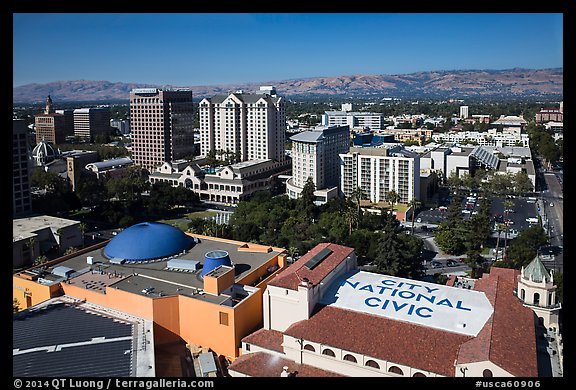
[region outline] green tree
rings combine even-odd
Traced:
[[[563,273],[561,272],[554,272],[553,275],[554,284],[556,285],[556,296],[559,302],[563,304]]]
[[[308,177],[302,191],[301,195],[299,199],[302,209],[304,212],[306,217],[310,220],[314,218],[317,208],[315,201],[315,197],[314,193],[316,189],[315,185],[312,178]]]
[[[411,240],[412,236],[408,236],[403,234],[398,221],[388,213],[383,213],[384,222],[384,226],[377,242],[377,245],[375,258],[376,272],[394,276],[411,278],[420,276],[421,265],[421,261],[414,252],[414,250],[419,250],[417,244]]]
[[[447,179],[446,183],[450,189],[451,194],[452,193],[457,192],[463,184],[462,183],[462,179],[455,173],[457,172],[452,172]]]
[[[44,255],[40,255],[34,260],[33,265],[34,266],[38,266],[43,264],[47,262],[48,260],[48,258]]]
[[[20,304],[17,298],[13,298],[13,313],[16,313],[20,311]]]
[[[513,177],[514,183],[514,190],[517,195],[522,195],[533,191],[534,187],[531,181],[526,172],[520,171],[515,173]]]
[[[511,243],[507,253],[507,261],[512,268],[519,269],[523,266],[527,266],[534,258],[537,254],[539,248],[547,244],[548,238],[543,228],[539,225],[535,225],[523,230]]]

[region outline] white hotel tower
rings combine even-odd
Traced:
[[[284,149],[286,122],[284,100],[276,95],[275,87],[263,86],[257,94],[249,94],[239,91],[225,95],[216,95],[210,98],[204,98],[199,104],[200,127],[201,137],[201,155],[205,156],[211,151],[234,152],[238,162],[253,160],[262,160],[271,159],[277,161],[285,161]]]

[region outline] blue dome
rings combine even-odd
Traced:
[[[190,249],[194,242],[192,238],[184,233],[179,229],[167,224],[152,222],[144,222],[132,226],[124,230],[114,237],[104,248],[104,254],[109,258],[119,258],[131,261],[147,261],[166,257],[174,255]]]

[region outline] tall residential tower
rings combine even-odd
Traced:
[[[276,95],[275,87],[261,87],[258,94],[249,94],[239,91],[225,95],[217,95],[202,100],[199,105],[201,140],[201,155],[206,156],[210,152],[234,153],[235,160],[239,162],[251,160],[258,160],[271,159],[277,161],[285,161],[284,149],[286,121],[284,100]]]
[[[286,186],[288,197],[295,199],[299,197],[308,179],[311,178],[314,184],[317,203],[321,204],[339,195],[340,160],[339,155],[348,152],[350,148],[350,131],[349,126],[318,126],[312,130],[299,133],[291,137],[292,145],[292,177],[288,179]]]

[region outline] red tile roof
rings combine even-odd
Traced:
[[[458,358],[459,362],[464,363],[489,360],[515,376],[524,377],[538,377],[536,343],[535,314],[531,309],[524,307],[522,303],[513,293],[514,288],[517,287],[518,270],[492,267],[489,274],[485,275],[475,283],[475,290],[484,292],[496,310],[476,338],[462,345]]]
[[[289,359],[284,358],[280,356],[262,352],[257,352],[239,356],[228,368],[229,371],[234,371],[245,374],[252,377],[279,377],[282,371],[284,366],[288,366],[288,371],[296,377],[339,377],[343,376],[333,372],[324,370],[308,365],[296,363]]]
[[[353,248],[330,243],[320,243],[308,252],[285,270],[280,273],[268,283],[270,285],[295,290],[297,290],[301,280],[306,277],[312,285],[320,283],[329,273],[335,269],[337,265],[344,261],[350,254],[354,252]],[[324,248],[328,248],[334,252],[330,255],[311,270],[305,267],[305,263]]]
[[[242,341],[243,342],[259,346],[263,348],[283,353],[283,349],[282,345],[283,339],[283,333],[279,331],[261,328],[253,333],[243,338]]]
[[[318,309],[310,319],[297,322],[289,327],[284,333],[290,336],[324,344],[349,351],[439,374],[445,376],[455,376],[454,362],[457,357],[459,346],[473,337],[373,315],[356,312],[329,306],[318,305]]]

